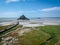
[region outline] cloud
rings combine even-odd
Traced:
[[[60,7],[51,7],[53,8],[48,8],[40,10],[41,11],[45,11],[46,12],[51,11],[60,10]]]
[[[6,0],[6,3],[15,2],[19,2],[21,0]]]
[[[30,1],[35,1],[33,0],[6,0],[6,3],[15,2],[16,2],[23,1],[21,2]]]

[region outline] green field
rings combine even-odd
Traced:
[[[24,33],[24,35],[20,37],[18,37],[21,45],[60,45],[60,26],[41,26],[36,28],[40,29],[38,30],[33,30],[27,33]]]
[[[8,25],[6,26],[0,26],[0,30],[3,30],[13,25]]]

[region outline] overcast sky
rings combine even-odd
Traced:
[[[3,17],[7,18],[8,16],[8,18],[13,17],[19,17],[23,14],[27,17],[60,17],[60,0],[0,0],[0,18],[4,18]]]

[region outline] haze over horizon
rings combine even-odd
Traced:
[[[6,17],[11,18],[11,17],[15,18],[19,17],[23,14],[27,17],[60,17],[60,0],[0,0],[0,18],[8,18]]]

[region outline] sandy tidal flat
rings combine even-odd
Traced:
[[[12,21],[10,22],[2,22],[1,21],[0,26],[5,26],[15,24],[18,22],[14,21],[16,22]]]
[[[35,27],[40,26],[51,25],[60,25],[60,22],[50,21],[40,21],[32,20],[28,21],[27,19],[27,21],[23,20],[25,21],[21,20],[21,22],[19,19],[19,24],[22,25],[24,26],[22,27]]]
[[[31,20],[17,20],[19,21],[19,25],[23,25],[23,27],[35,27],[39,26],[52,25],[60,25],[60,21],[43,21]],[[0,23],[0,26],[4,26],[14,24],[16,24],[17,21],[13,21],[9,22],[4,22]]]

